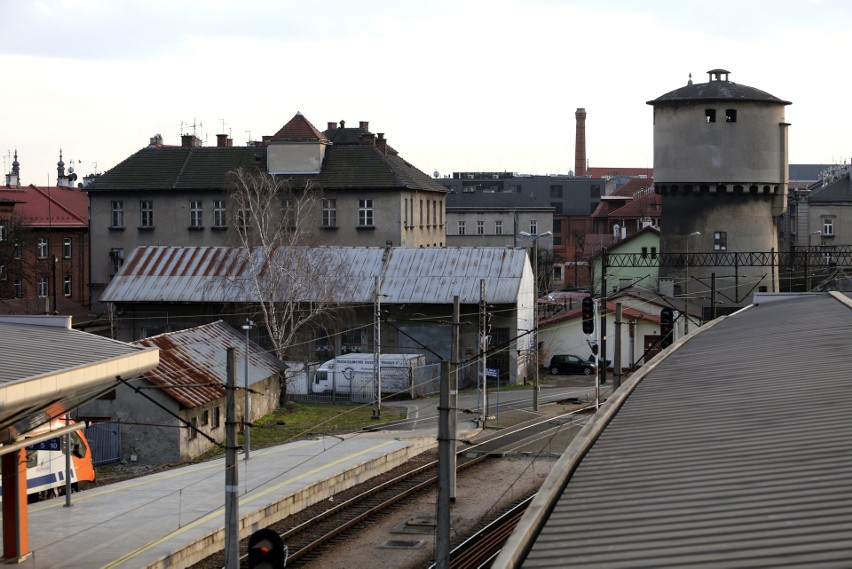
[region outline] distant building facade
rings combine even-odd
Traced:
[[[228,135],[218,135],[216,147],[204,147],[194,135],[183,135],[181,146],[165,146],[158,134],[148,145],[88,184],[91,205],[92,256],[91,271],[93,300],[98,298],[134,247],[148,245],[217,246],[237,243],[230,234],[234,212],[229,204],[227,176],[237,169],[256,170],[288,179],[293,187],[311,187],[322,192],[322,210],[310,228],[313,243],[322,245],[437,247],[445,246],[445,187],[404,160],[381,133],[371,133],[367,121],[348,128],[344,122],[330,124],[322,133],[299,113],[273,135],[244,147],[234,147]]]

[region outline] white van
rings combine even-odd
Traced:
[[[316,370],[312,388],[312,393],[354,393],[364,391],[371,392],[375,387],[375,354],[363,353],[354,353],[341,356],[325,362]],[[388,393],[411,390],[413,378],[412,369],[425,365],[425,356],[421,354],[380,354],[380,364],[383,392]]]

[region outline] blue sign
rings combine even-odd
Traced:
[[[486,368],[486,376],[489,377],[499,377],[499,370],[495,368]]]
[[[49,439],[27,446],[25,450],[31,450],[38,451],[36,450],[51,451],[61,451],[61,442],[59,437]]]

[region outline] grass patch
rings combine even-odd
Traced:
[[[255,421],[250,431],[251,446],[252,450],[281,444],[318,435],[329,435],[349,433],[359,431],[363,428],[406,418],[403,413],[392,406],[382,406],[382,420],[372,420],[373,409],[371,405],[338,403],[288,403],[287,405]],[[200,460],[205,460],[224,454],[221,448],[213,448],[203,454]],[[238,445],[242,445],[244,438],[243,433],[238,433]]]

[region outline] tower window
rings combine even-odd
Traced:
[[[729,123],[732,123],[737,122],[737,113],[736,109],[726,109],[725,114],[725,121]]]
[[[719,251],[727,251],[727,233],[718,231],[714,233],[714,250]]]
[[[715,109],[705,109],[705,122],[708,123],[712,123],[716,122],[716,113]]]

